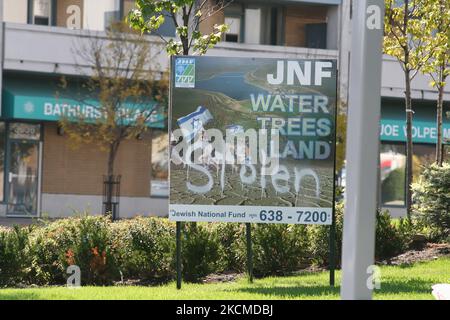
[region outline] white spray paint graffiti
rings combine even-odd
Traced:
[[[179,138],[187,136],[183,129],[176,129],[172,135],[174,140],[179,142],[172,148],[171,161],[177,165],[182,165],[186,170],[186,186],[189,191],[198,194],[206,194],[214,188],[214,178],[209,169],[214,169],[220,184],[221,194],[225,192],[226,178],[226,165],[230,165],[233,173],[238,170],[242,191],[245,186],[250,186],[258,183],[258,170],[256,165],[260,166],[259,175],[259,181],[262,199],[267,188],[267,181],[266,176],[270,176],[270,182],[277,195],[285,194],[291,191],[290,181],[292,176],[287,167],[279,164],[279,134],[271,129],[270,143],[268,137],[268,130],[258,130],[250,129],[244,132],[233,132],[227,130],[225,142],[222,133],[219,129],[198,130],[197,138],[188,140]],[[317,173],[311,169],[304,169],[294,168],[294,187],[296,197],[295,204],[297,204],[302,182],[307,177],[311,177],[315,183],[315,197],[320,198],[320,179]],[[207,182],[202,185],[196,185],[190,182],[189,170],[195,170],[201,173],[207,178]]]

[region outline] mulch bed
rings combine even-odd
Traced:
[[[228,273],[218,274],[212,274],[205,277],[202,281],[202,283],[218,283],[231,282],[236,280],[239,278],[245,277],[245,274],[241,273],[227,272]]]
[[[418,262],[422,262],[426,261],[435,260],[441,257],[448,256],[450,257],[450,244],[443,244],[427,243],[424,249],[420,250],[411,250],[404,253],[388,260],[380,262],[385,265],[399,265],[412,264]]]
[[[380,264],[385,265],[405,265],[420,262],[431,261],[446,256],[450,257],[450,244],[445,244],[427,243],[422,250],[410,250],[402,254],[388,260],[381,261]],[[224,274],[213,274],[206,277],[202,280],[202,283],[217,283],[230,282],[246,276],[244,273],[226,273]],[[327,270],[326,267],[311,266],[293,273],[293,275],[318,272]]]

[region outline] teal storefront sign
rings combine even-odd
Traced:
[[[386,141],[406,141],[406,129],[405,120],[399,120],[381,119],[381,140]],[[426,143],[435,144],[437,140],[437,133],[436,122],[418,121],[413,121],[412,134],[414,143]],[[443,127],[443,135],[444,139],[450,139],[450,124],[446,123]]]
[[[405,109],[404,111],[403,101],[389,100],[383,100],[382,107],[380,129],[380,138],[382,141],[405,142],[406,138]],[[414,102],[414,108],[412,134],[414,143],[418,143],[435,144],[437,140],[436,113],[436,107],[435,102]],[[446,118],[446,112],[450,110],[444,109],[443,133],[444,143],[450,144],[450,119]]]
[[[64,92],[64,97],[60,96],[55,88],[47,82],[46,84],[27,81],[18,81],[15,79],[10,81],[6,80],[3,90],[2,101],[2,117],[9,119],[36,120],[49,121],[57,121],[64,117],[77,119],[81,115],[85,120],[94,122],[102,117],[102,115],[98,108],[99,101],[94,99],[88,99],[84,100],[70,97],[78,97],[79,94],[68,92]],[[117,110],[124,125],[131,123],[138,117],[143,116],[148,119],[147,123],[149,127],[156,128],[165,128],[165,117],[161,107],[158,106],[156,101],[150,100],[146,103],[126,103],[121,110]]]

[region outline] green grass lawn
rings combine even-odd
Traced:
[[[34,288],[26,289],[0,289],[0,299],[96,299],[212,299],[235,300],[260,299],[339,299],[339,287],[333,288],[328,287],[328,272],[310,274],[304,274],[288,277],[272,277],[255,280],[253,284],[249,284],[246,279],[241,279],[235,282],[211,284],[184,284],[181,290],[176,290],[173,282],[163,286],[147,287],[86,287],[74,289],[63,287]],[[450,283],[450,258],[443,258],[430,262],[420,263],[410,266],[387,266],[381,267],[381,289],[375,291],[374,299],[433,299],[431,292],[431,285],[438,283]],[[340,273],[337,272],[337,283],[340,283]]]

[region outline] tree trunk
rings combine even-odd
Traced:
[[[444,86],[440,85],[439,86],[439,92],[437,106],[437,134],[436,155],[436,162],[438,166],[442,166],[443,162],[443,139],[442,135],[443,115],[443,102]]]
[[[180,36],[181,44],[182,42],[183,51],[183,55],[189,55],[190,48],[189,45],[189,31],[188,34],[185,36]],[[183,7],[183,18],[182,16],[183,22],[183,26],[188,28],[187,29],[189,30],[189,21],[190,19],[189,12],[186,11],[186,7]]]
[[[115,159],[117,151],[117,148],[115,143],[114,143],[109,146],[108,160],[107,175],[110,176],[114,175],[114,167]]]
[[[187,37],[180,37],[181,43],[182,41],[183,51],[183,55],[189,55],[189,41]]]
[[[411,214],[412,194],[411,186],[413,178],[413,151],[412,130],[413,112],[412,108],[411,93],[411,76],[410,78],[411,71],[406,68],[405,71],[405,100],[406,122],[406,174],[405,181],[406,197],[405,201],[407,213],[409,219]]]
[[[114,142],[110,145],[108,154],[107,173],[107,182],[106,189],[105,210],[104,215],[112,214],[112,220],[115,220],[115,214],[113,211],[113,206],[112,202],[113,198],[114,174],[114,165],[120,141],[119,143]]]

